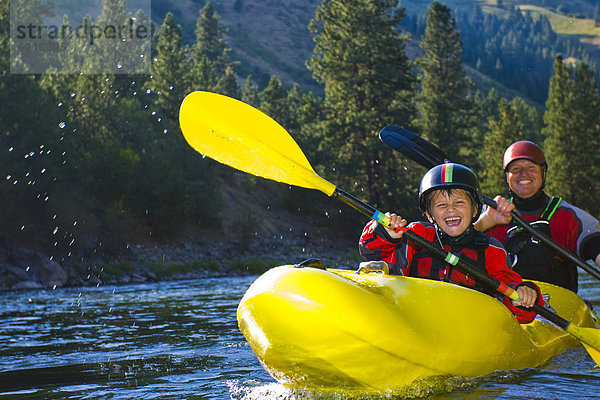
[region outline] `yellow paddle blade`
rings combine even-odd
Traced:
[[[586,344],[582,342],[583,345],[598,367],[599,365],[600,367],[600,351],[597,350]]]
[[[568,332],[580,340],[586,349],[588,353],[593,359],[596,363],[596,364],[600,366],[600,330],[595,328],[583,327],[577,326],[571,323],[566,329],[567,333]]]
[[[188,95],[181,105],[179,118],[181,129],[187,142],[198,152],[228,166],[258,176],[301,187],[319,190],[331,197],[336,187],[316,174],[298,145],[285,129],[267,115],[249,105],[229,97],[209,92],[197,91]]]

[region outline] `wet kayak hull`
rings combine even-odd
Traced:
[[[539,366],[566,349],[580,344],[577,339],[550,323],[539,320],[521,326],[502,303],[491,297],[470,289],[437,281],[373,273],[357,274],[353,271],[282,266],[270,270],[256,280],[243,297],[238,308],[238,325],[257,357],[267,371],[278,381],[290,387],[299,388],[380,390],[393,390],[404,387],[417,380],[446,375],[471,377],[486,375],[499,370],[512,370]],[[551,285],[540,283],[543,292],[559,315],[581,326],[598,326],[595,316],[578,296],[567,290]]]

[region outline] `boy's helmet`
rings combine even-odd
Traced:
[[[504,153],[503,162],[503,168],[506,173],[510,163],[519,159],[526,159],[543,167],[547,170],[547,162],[543,150],[536,144],[530,141],[518,141],[509,146]]]
[[[477,209],[475,220],[480,215],[483,203],[482,192],[480,184],[476,175],[468,168],[462,165],[453,163],[445,163],[432,168],[426,173],[422,179],[419,190],[419,206],[422,212],[427,212],[426,195],[434,190],[445,189],[450,189],[457,188],[466,190],[471,196]]]

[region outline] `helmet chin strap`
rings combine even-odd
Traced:
[[[540,189],[540,191],[544,189],[545,187],[546,178],[547,168],[544,166],[542,166],[542,185]]]

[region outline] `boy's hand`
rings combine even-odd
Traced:
[[[519,296],[519,301],[512,301],[512,304],[516,306],[521,306],[527,308],[529,308],[536,304],[537,296],[537,292],[530,287],[526,286],[520,286],[516,289]]]
[[[400,216],[394,213],[388,212],[384,214],[390,219],[390,224],[393,229],[400,227],[404,227],[407,225],[407,221]],[[398,239],[402,237],[404,231],[397,231],[384,227],[390,236],[394,239]]]

